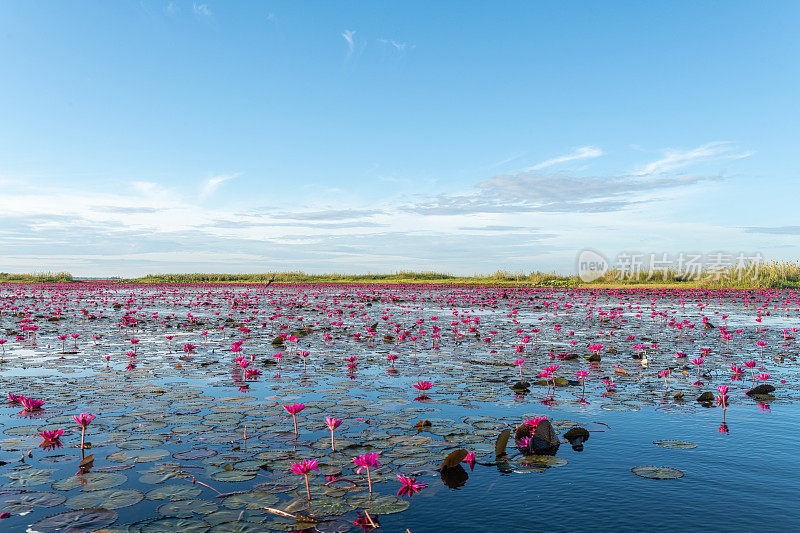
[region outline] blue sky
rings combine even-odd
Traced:
[[[577,251],[587,247],[606,253],[759,252],[771,259],[797,259],[800,231],[797,213],[800,42],[796,37],[800,6],[797,2],[307,2],[141,2],[2,2],[0,11],[0,271],[67,270],[80,275],[129,275],[157,272],[304,270],[310,272],[388,272],[407,269],[471,273],[542,270],[573,271]]]

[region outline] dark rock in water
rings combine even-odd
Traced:
[[[638,352],[633,354],[632,353],[632,358],[637,360],[642,359],[642,353]]]
[[[704,330],[705,329],[713,329],[716,327],[709,321],[707,321],[703,323]]]
[[[589,439],[590,435],[589,431],[584,428],[578,427],[574,427],[568,431],[564,434],[564,438],[569,442],[574,450],[579,452],[583,450],[583,443]]]
[[[746,392],[747,395],[753,397],[751,396],[765,395],[770,394],[776,390],[774,386],[767,384],[763,384],[752,388]]]
[[[706,391],[701,394],[701,395],[697,397],[697,401],[700,402],[709,402],[714,401],[714,395],[712,392]]]
[[[565,360],[569,360],[576,359],[579,357],[578,354],[574,353],[567,353],[563,355],[562,359]]]
[[[678,392],[674,394],[673,398],[676,400],[683,400],[684,395],[682,392]]]
[[[459,464],[454,467],[443,469],[441,472],[441,478],[444,484],[450,488],[455,489],[464,485],[467,481],[469,476],[465,469]]]
[[[584,428],[580,427],[573,427],[564,434],[564,438],[568,440],[577,439],[575,438],[583,437],[584,441],[588,439],[590,435],[589,431]]]
[[[513,390],[517,391],[521,391],[528,390],[530,386],[529,382],[520,381],[509,387]]]
[[[528,424],[524,423],[516,428],[514,435],[514,440],[517,442],[526,437],[530,439],[533,435],[532,427]]]
[[[537,425],[530,443],[530,448],[534,454],[541,455],[555,455],[560,445],[559,437],[549,420],[544,420]]]
[[[394,338],[392,335],[386,334],[385,334],[383,338],[383,341],[386,343],[390,343],[394,342]]]
[[[613,354],[617,354],[618,352],[615,348],[611,347],[610,346],[607,350],[607,353]]]
[[[279,336],[274,339],[271,344],[276,346],[285,344],[284,343],[284,338],[283,338]]]
[[[571,386],[581,386],[581,382],[578,380],[568,380],[568,384]]]
[[[597,362],[601,361],[602,357],[599,353],[594,353],[590,355],[586,355],[585,358],[590,362]]]

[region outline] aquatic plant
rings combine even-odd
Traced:
[[[316,459],[308,461],[304,459],[300,463],[296,463],[292,464],[291,469],[295,474],[302,475],[304,476],[307,493],[308,500],[311,500],[310,488],[309,486],[308,475],[311,471],[315,470],[319,471],[318,465],[318,461]]]
[[[284,406],[284,410],[292,416],[293,420],[295,437],[299,436],[298,435],[298,430],[297,426],[296,415],[300,412],[305,408],[305,404],[292,404]]]
[[[79,415],[74,415],[73,418],[77,425],[79,425],[81,429],[81,441],[80,448],[83,450],[85,447],[85,433],[86,429],[95,417],[97,415],[91,415],[87,413],[82,413]]]
[[[375,468],[380,466],[379,455],[378,453],[368,453],[352,458],[353,463],[359,467],[356,471],[359,475],[364,470],[366,470],[370,496],[372,493],[372,483],[371,479],[370,468]]]

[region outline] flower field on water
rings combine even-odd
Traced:
[[[477,516],[459,530],[506,530],[503,524],[526,510],[525,496],[538,498],[565,519],[550,529],[580,531],[579,507],[566,503],[575,490],[638,493],[639,504],[618,503],[631,518],[619,527],[667,523],[657,502],[720,479],[741,479],[769,466],[776,475],[777,506],[797,468],[768,443],[730,472],[718,458],[742,453],[768,428],[797,429],[799,292],[791,290],[601,289],[402,285],[83,284],[0,284],[0,384],[8,397],[0,412],[0,527],[12,531],[406,531],[441,531],[452,509],[460,506]],[[722,502],[694,508],[697,517],[724,513]]]

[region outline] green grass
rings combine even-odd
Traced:
[[[377,284],[416,284],[427,283],[449,285],[504,285],[513,286],[619,288],[632,287],[737,289],[754,288],[800,289],[800,262],[770,262],[760,265],[753,280],[753,270],[740,277],[740,272],[731,267],[714,273],[705,272],[697,279],[688,279],[675,269],[649,276],[645,271],[633,276],[622,276],[619,271],[612,270],[594,282],[584,283],[577,276],[543,272],[515,273],[498,271],[490,275],[456,276],[449,273],[400,271],[390,274],[367,274],[359,275],[339,273],[323,274],[311,274],[300,272],[237,274],[208,273],[170,274],[148,275],[140,278],[113,280],[114,282],[155,284],[176,283],[204,284],[209,283],[267,283],[274,275],[277,283],[333,284],[338,283]],[[65,272],[57,273],[14,274],[0,273],[0,282],[45,283],[66,283],[76,281],[71,274]]]
[[[0,282],[31,283],[69,283],[74,281],[73,276],[67,272],[61,272],[55,273],[51,272],[47,272],[24,274],[12,274],[0,272]]]
[[[328,283],[401,284],[427,283],[444,284],[466,284],[470,285],[487,284],[515,284],[561,286],[574,284],[574,278],[555,274],[535,273],[526,274],[522,273],[513,274],[500,271],[488,276],[457,276],[445,273],[400,271],[393,274],[370,274],[358,275],[338,273],[326,274],[309,274],[302,272],[287,272],[274,274],[276,283],[301,283],[324,284]],[[194,274],[170,274],[150,275],[127,281],[141,283],[217,283],[222,282],[245,283],[265,283],[271,279],[274,273],[255,274],[214,274],[196,273]]]

